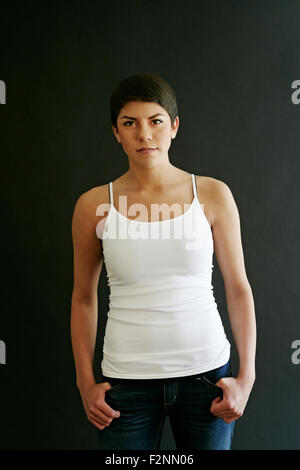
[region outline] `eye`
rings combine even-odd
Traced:
[[[126,121],[125,123],[124,121],[124,126],[129,127],[131,127],[131,123],[134,123],[134,121]],[[163,121],[159,119],[155,119],[150,122],[155,122],[162,123]],[[155,125],[157,125],[156,123]],[[127,125],[128,124],[130,125]]]

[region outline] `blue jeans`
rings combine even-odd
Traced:
[[[232,376],[231,364],[229,360],[225,365],[210,371],[190,376],[158,379],[117,379],[103,376],[102,382],[108,381],[113,388],[106,391],[105,400],[114,410],[120,411],[120,418],[114,418],[109,426],[101,430],[97,429],[99,449],[112,450],[159,450],[162,433],[166,416],[169,416],[170,422],[177,450],[230,450],[233,435],[234,421],[228,424],[210,412],[211,402],[218,396],[222,396],[222,389],[214,384],[221,378]]]

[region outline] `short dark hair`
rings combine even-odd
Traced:
[[[127,102],[132,101],[156,102],[167,111],[173,124],[175,119],[178,114],[178,109],[177,102],[174,90],[168,82],[158,74],[141,73],[130,76],[122,80],[115,89],[112,94],[110,99],[111,123],[117,128],[117,118],[121,110]]]

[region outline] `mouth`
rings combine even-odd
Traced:
[[[151,153],[155,151],[156,150],[158,149],[156,148],[144,148],[136,150],[141,153]]]

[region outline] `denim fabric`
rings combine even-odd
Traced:
[[[163,428],[166,416],[169,416],[170,422],[177,450],[230,450],[235,422],[227,423],[210,412],[211,402],[218,396],[222,396],[222,389],[214,384],[221,378],[233,376],[230,361],[224,365],[210,371],[190,376],[158,379],[117,379],[103,376],[102,381],[108,381],[112,388],[106,392],[105,401],[114,409],[120,411],[120,417],[113,419],[109,426],[101,430],[97,429],[99,449],[112,450],[159,450]]]

